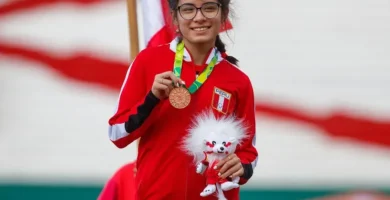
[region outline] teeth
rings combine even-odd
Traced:
[[[208,29],[207,27],[201,27],[199,28],[194,28],[194,30],[198,31],[202,31]]]

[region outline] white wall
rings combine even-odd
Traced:
[[[326,1],[292,0],[265,1],[261,0],[242,0],[234,2],[237,17],[234,21],[235,30],[229,34],[234,43],[229,46],[229,53],[240,59],[242,68],[252,79],[257,97],[263,100],[301,107],[311,112],[326,113],[335,106],[354,110],[355,113],[380,119],[389,119],[390,114],[390,24],[390,2],[386,0],[330,0]],[[117,94],[98,88],[69,82],[36,63],[14,57],[0,56],[0,181],[28,180],[39,181],[104,181],[121,165],[135,158],[135,145],[123,150],[116,149],[109,141],[107,135],[107,121],[115,106]],[[260,157],[251,186],[313,186],[326,185],[331,186],[347,184],[386,185],[390,185],[390,158],[388,150],[347,142],[334,142],[323,136],[321,132],[313,128],[290,122],[283,122],[264,116],[258,116],[258,146]],[[129,54],[126,8],[125,1],[97,5],[88,9],[62,5],[55,5],[0,19],[0,39],[20,43],[56,54],[68,55],[76,49],[83,49],[107,58],[127,60]]]

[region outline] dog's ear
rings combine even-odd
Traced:
[[[237,143],[237,139],[233,137],[230,137],[229,140],[230,143],[235,144]]]

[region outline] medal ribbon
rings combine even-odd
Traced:
[[[216,49],[213,57],[211,61],[206,68],[196,79],[190,86],[188,89],[191,94],[195,93],[207,79],[213,70],[215,65],[217,62],[217,51]],[[184,54],[184,44],[182,40],[177,46],[175,57],[174,68],[173,73],[179,78],[180,78],[182,69],[183,58]]]

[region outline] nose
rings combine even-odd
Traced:
[[[205,20],[205,16],[204,18],[203,14],[200,9],[198,9],[195,16],[193,20],[196,21]]]
[[[220,147],[220,150],[223,151],[224,149],[224,147]]]

